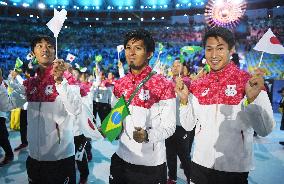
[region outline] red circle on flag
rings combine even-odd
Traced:
[[[280,44],[280,42],[277,38],[277,37],[274,36],[270,38],[270,42],[273,44]]]

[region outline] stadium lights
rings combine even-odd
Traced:
[[[168,5],[164,5],[164,8],[168,8]]]
[[[65,26],[64,29],[65,27],[65,29],[69,27]]]
[[[188,6],[191,6],[193,4],[189,3],[188,2]]]
[[[129,21],[131,21],[131,18],[128,18]]]
[[[14,6],[17,6],[17,3],[13,3]]]
[[[164,17],[161,17],[162,20],[164,20]]]
[[[280,8],[280,6],[275,7],[278,8]]]
[[[90,29],[92,26],[93,25],[89,25]]]
[[[74,9],[78,8],[76,7],[78,6],[73,6]]]
[[[84,9],[88,9],[88,6],[84,6]]]
[[[152,17],[152,20],[155,20],[155,17]]]
[[[126,10],[128,10],[128,7],[125,7]]]
[[[19,17],[19,14],[15,15],[18,17]]]
[[[27,3],[23,3],[22,6],[25,7],[25,8],[31,6]]]
[[[144,18],[140,18],[140,19],[143,23],[144,19]]]
[[[0,4],[3,5],[7,5],[7,3],[2,1],[0,1]]]
[[[176,7],[179,8],[180,4],[176,4]]]
[[[156,5],[153,5],[152,8],[155,9],[156,9]]]
[[[130,9],[133,9],[133,6],[130,6]]]
[[[33,15],[31,13],[30,18],[33,18]]]
[[[50,5],[50,8],[53,8],[54,6],[55,5]]]
[[[141,9],[144,9],[144,6],[140,6]]]
[[[66,8],[64,7],[66,6],[62,6],[62,9]]]
[[[57,6],[57,8],[60,8],[60,6]]]
[[[37,16],[37,19],[39,19],[39,16]]]
[[[97,22],[99,19],[100,18],[96,18]]]
[[[117,8],[120,10],[123,8],[120,6]]]
[[[123,18],[119,18],[119,21],[123,20],[121,19]]]
[[[46,6],[44,5],[46,4],[40,3],[38,5],[39,10],[40,9],[45,9]]]
[[[96,6],[96,10],[99,10],[99,6]]]
[[[88,21],[88,18],[86,16],[85,20]]]
[[[109,6],[106,8],[109,10],[112,8]]]

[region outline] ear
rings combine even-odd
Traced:
[[[152,58],[153,54],[153,52],[149,52],[148,54],[147,52],[147,59],[150,60]]]
[[[234,53],[236,52],[235,47],[234,45],[229,52],[230,56]]]

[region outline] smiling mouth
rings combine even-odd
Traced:
[[[211,60],[211,63],[214,64],[218,64],[219,62],[219,60]]]

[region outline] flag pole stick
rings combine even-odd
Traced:
[[[262,61],[264,52],[262,50],[262,52],[258,66],[259,68],[261,65]]]
[[[58,59],[57,48],[57,37],[55,37],[56,41],[56,59]]]
[[[162,52],[163,51],[159,51],[157,59],[153,67],[153,69],[156,67],[159,62],[160,55]]]

